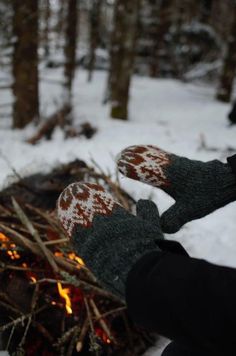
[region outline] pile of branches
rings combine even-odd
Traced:
[[[71,182],[80,181],[96,182],[103,185],[114,197],[128,209],[132,209],[135,201],[104,173],[100,170],[89,167],[82,161],[78,160],[56,169],[48,175],[36,175],[20,180],[0,193],[0,333],[4,349],[9,350],[10,354],[17,356],[24,355],[28,356],[38,354],[47,356],[60,355],[66,356],[75,355],[141,355],[154,341],[153,336],[134,326],[127,316],[126,307],[119,299],[102,288],[80,258],[76,255],[58,222],[55,212],[55,206],[56,200],[62,190]]]

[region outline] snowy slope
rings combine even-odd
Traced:
[[[58,129],[55,133],[52,141],[44,141],[34,147],[24,143],[24,139],[30,136],[34,129],[30,127],[22,131],[17,130],[11,132],[8,121],[1,118],[0,123],[0,184],[4,185],[11,180],[12,170],[9,163],[21,174],[31,173],[39,170],[48,170],[59,162],[65,162],[78,158],[88,161],[92,158],[104,169],[115,175],[115,157],[121,149],[133,144],[154,144],[170,152],[205,161],[216,158],[224,161],[227,156],[233,153],[226,152],[228,147],[234,148],[236,153],[236,127],[227,127],[226,115],[230,109],[229,105],[220,103],[214,100],[214,88],[186,84],[173,80],[156,80],[140,77],[134,77],[131,95],[130,114],[130,122],[125,122],[109,119],[109,108],[101,104],[106,82],[106,74],[102,72],[96,72],[92,83],[87,83],[87,73],[81,70],[76,77],[74,94],[75,112],[75,119],[77,123],[88,121],[99,129],[93,139],[78,138],[63,140],[63,135]],[[187,224],[178,234],[166,236],[171,239],[178,239],[192,256],[204,258],[212,262],[236,267],[236,203],[233,203],[203,219]],[[120,176],[122,186],[136,198],[143,198],[150,197],[158,204],[160,211],[164,211],[173,202],[170,198],[160,191]],[[41,93],[43,98],[42,111],[48,114],[54,110],[52,103],[56,106],[60,103],[61,97],[60,86],[44,81],[41,86]],[[49,79],[59,79],[61,74],[59,70],[43,72],[43,77]],[[10,94],[6,92],[0,99],[1,103],[11,101]],[[159,352],[155,351],[147,354],[158,356]],[[211,150],[204,148],[203,142]]]

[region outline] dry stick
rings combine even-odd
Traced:
[[[36,285],[34,291],[31,302],[31,314],[28,319],[27,324],[24,331],[23,335],[20,342],[18,346],[19,348],[23,348],[29,329],[30,325],[32,321],[33,312],[34,312],[37,303],[38,297],[39,285]]]
[[[54,340],[54,339],[48,331],[43,325],[36,321],[32,321],[32,323],[37,329],[44,337],[45,338],[52,344]]]
[[[15,326],[13,326],[9,336],[7,344],[5,348],[7,350],[8,350],[13,336],[15,330]]]
[[[116,342],[109,329],[106,323],[102,318],[101,314],[96,305],[93,299],[90,299],[90,304],[93,310],[94,314],[98,320],[99,323],[102,328],[110,340],[116,343]]]
[[[44,242],[44,245],[52,245],[64,243],[68,243],[68,239],[66,238],[62,238],[60,239],[49,241]]]
[[[68,281],[68,284],[71,284],[78,288],[83,288],[85,292],[87,291],[91,292],[91,291],[98,294],[108,298],[113,301],[120,304],[123,304],[122,300],[118,297],[107,291],[96,286],[95,286],[87,281],[81,281],[81,279],[79,280],[74,276],[69,275],[68,273],[63,271],[61,274],[64,278],[64,279]]]
[[[42,256],[42,252],[41,251],[36,244],[32,243],[29,239],[25,238],[24,236],[10,228],[0,223],[0,231],[1,229],[4,233],[12,235],[11,236],[11,240],[12,238],[13,242],[22,247],[28,249],[35,254]]]
[[[22,313],[16,308],[8,304],[7,303],[0,300],[0,305],[16,314],[18,314],[22,315]]]
[[[1,267],[5,270],[9,269],[10,270],[24,271],[24,272],[28,271],[36,273],[43,272],[45,271],[42,269],[35,269],[24,267],[14,266],[8,265],[4,265]]]
[[[76,344],[77,336],[80,329],[78,326],[77,330],[75,330],[71,339],[69,346],[67,350],[66,356],[71,356],[73,352],[75,344]]]
[[[27,207],[31,210],[35,212],[40,216],[46,220],[51,227],[57,231],[65,238],[67,238],[66,237],[62,228],[61,229],[58,223],[52,218],[48,216],[49,215],[43,212],[39,209],[29,204],[26,204],[26,208]],[[68,237],[67,240],[68,241],[69,241]]]
[[[76,346],[76,350],[78,353],[82,351],[84,339],[87,333],[89,326],[89,322],[88,317],[86,317],[83,324],[78,340]]]
[[[0,292],[0,298],[3,298],[1,299],[8,303],[9,306],[10,304],[12,308],[14,308],[16,313],[21,314],[22,314],[22,313],[19,309],[17,304],[13,301],[10,298],[10,296],[5,294],[6,293]]]
[[[29,234],[28,230],[25,229],[25,228],[14,223],[5,221],[4,223],[5,225],[10,227],[11,228],[15,230],[19,230],[17,231],[21,233],[25,233]]]
[[[110,299],[117,303],[117,302],[121,303],[121,301],[116,297],[112,295],[108,292],[104,290],[92,285],[87,282],[80,280],[76,280],[77,283],[67,281],[63,280],[57,280],[49,278],[45,278],[41,279],[36,281],[37,282],[32,282],[32,284],[39,283],[37,284],[46,283],[55,283],[68,284],[74,285],[75,287],[80,288],[84,291],[86,292],[87,291],[92,292],[94,293]]]
[[[2,332],[6,330],[12,326],[16,326],[17,324],[21,323],[23,324],[25,320],[31,317],[32,317],[33,313],[35,315],[46,309],[49,306],[45,305],[44,305],[36,311],[29,313],[18,318],[13,321],[6,324],[0,327],[0,332]]]
[[[6,216],[12,216],[12,212],[8,209],[2,205],[0,205],[0,210],[2,210],[5,215],[6,213]]]
[[[64,344],[69,340],[76,330],[80,329],[81,328],[77,325],[74,326],[64,333],[53,346],[58,347],[62,346]]]
[[[28,319],[27,324],[25,328],[24,333],[20,342],[18,346],[20,348],[22,348],[25,343],[26,337],[32,320],[32,314]]]
[[[52,254],[47,248],[42,241],[37,231],[33,226],[31,222],[25,214],[19,205],[13,197],[12,198],[12,202],[15,210],[19,218],[22,222],[24,226],[28,229],[32,236],[38,244],[40,248],[46,257],[48,261],[55,273],[59,273],[59,269],[54,259]]]
[[[102,314],[98,317],[95,318],[95,321],[97,321],[101,318],[104,318],[110,315],[119,313],[124,311],[128,308],[126,307],[120,307],[109,311]]]
[[[91,341],[95,347],[94,346],[94,350],[96,353],[97,356],[96,342],[94,325],[93,324],[91,313],[88,302],[86,297],[84,297],[84,301],[87,313],[89,325],[91,330]]]

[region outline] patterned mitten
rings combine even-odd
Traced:
[[[200,218],[231,202],[236,200],[236,179],[229,164],[225,164],[217,160],[210,161],[206,163],[177,156],[166,152],[154,146],[148,145],[142,145],[138,146],[131,146],[122,151],[117,162],[119,171],[128,177],[151,185],[162,189],[176,200],[175,204],[164,213],[161,218],[161,225],[164,232],[169,233],[177,232],[186,222]]]
[[[158,249],[155,239],[163,239],[163,235],[160,227],[158,210],[156,206],[153,202],[146,200],[140,200],[137,204],[137,217],[126,211],[123,207],[114,201],[113,197],[100,186],[96,184],[86,183],[73,183],[66,188],[59,197],[57,204],[57,211],[59,219],[63,227],[67,234],[71,239],[75,249],[78,254],[84,261],[86,265],[106,288],[123,299],[125,296],[125,283],[129,271],[137,260],[146,253]]]

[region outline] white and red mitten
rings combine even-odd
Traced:
[[[118,168],[121,173],[130,178],[146,183],[155,187],[159,187],[175,199],[176,203],[161,216],[161,225],[164,232],[171,233],[177,232],[186,222],[203,217],[208,214],[225,205],[236,200],[236,178],[233,172],[232,167],[229,163],[225,164],[217,160],[206,162],[197,161],[175,155],[164,151],[157,147],[150,145],[130,146],[122,151],[117,161]]]
[[[88,183],[73,183],[66,188],[61,194],[57,203],[57,211],[58,217],[66,233],[70,238],[78,255],[83,259],[86,265],[106,288],[123,299],[125,298],[125,283],[129,271],[138,259],[145,254],[154,250],[158,250],[156,240],[164,238],[160,227],[158,210],[156,206],[153,202],[146,200],[140,200],[137,204],[137,217],[128,212],[107,192],[100,185]]]

